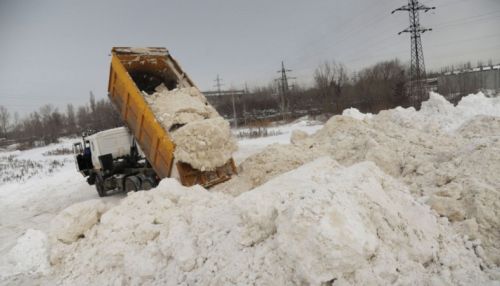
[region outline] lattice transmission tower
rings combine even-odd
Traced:
[[[291,69],[286,69],[283,60],[281,63],[281,69],[277,72],[281,74],[280,78],[276,79],[277,82],[278,80],[278,87],[280,103],[280,112],[284,120],[287,118],[289,111],[290,104],[289,99],[289,95],[290,87],[288,81],[288,80],[292,79],[296,79],[295,77],[291,77],[286,74],[292,71]]]
[[[398,35],[405,33],[410,33],[411,41],[411,64],[410,71],[409,96],[410,104],[418,108],[420,107],[421,102],[428,99],[428,93],[426,90],[425,81],[426,77],[424,57],[422,48],[421,35],[422,34],[428,31],[433,31],[429,28],[424,28],[420,26],[419,13],[421,11],[427,12],[436,8],[434,7],[428,7],[418,2],[418,0],[408,0],[408,4],[394,10],[390,13],[392,14],[398,11],[408,11],[409,13],[410,26],[404,30],[398,33]]]

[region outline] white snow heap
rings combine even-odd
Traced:
[[[454,131],[466,122],[479,115],[500,116],[500,97],[487,98],[483,93],[472,94],[462,98],[460,102],[455,106],[447,101],[444,97],[436,93],[431,92],[429,100],[422,103],[421,110],[417,112],[412,108],[405,109],[401,108],[397,108],[393,110],[385,111],[383,113],[390,113],[393,120],[398,123],[404,123],[407,127],[411,126],[420,129],[428,129],[445,131],[449,133]]]
[[[6,257],[0,258],[0,283],[3,276],[7,277],[20,274],[49,274],[50,266],[48,258],[49,253],[48,250],[48,239],[46,234],[40,230],[28,229],[25,234],[18,238],[16,244],[9,252]]]
[[[71,243],[84,236],[86,231],[99,222],[100,216],[107,210],[107,206],[100,200],[94,199],[72,205],[60,212],[51,222],[50,231],[54,239],[58,240],[65,243]]]
[[[169,90],[162,84],[156,88],[156,92],[152,95],[144,94],[146,100],[150,106],[157,119],[165,130],[169,131],[176,146],[174,153],[176,159],[190,164],[194,168],[202,170],[212,170],[225,164],[231,158],[233,153],[237,148],[236,142],[232,136],[229,125],[207,101],[201,92],[195,87],[181,88]]]
[[[373,114],[369,113],[361,113],[358,109],[354,108],[347,108],[349,109],[345,109],[342,113],[343,116],[348,116],[358,120],[371,119],[373,116]]]
[[[399,108],[383,111],[369,119],[359,120],[346,116],[334,116],[316,133],[291,145],[271,145],[259,153],[249,157],[240,166],[240,172],[237,178],[214,188],[235,195],[250,190],[283,173],[294,169],[321,156],[330,156],[342,164],[347,166],[364,161],[372,161],[386,173],[401,180],[407,184],[414,195],[428,201],[429,205],[441,216],[447,217],[456,229],[471,240],[479,239],[486,251],[480,254],[491,267],[500,266],[500,219],[500,137],[500,98],[487,98],[480,94],[466,97],[455,107],[436,94],[431,94],[431,99],[423,104],[421,111],[417,112],[412,108],[407,109]]]
[[[415,201],[404,186],[382,172],[372,163],[367,162],[343,168],[330,158],[320,158],[293,171],[279,176],[263,185],[236,198],[216,192],[209,192],[199,187],[185,188],[173,179],[164,179],[153,191],[133,193],[101,217],[101,223],[94,226],[85,237],[69,245],[58,243],[52,246],[54,268],[53,281],[67,285],[89,285],[121,283],[136,285],[146,284],[169,285],[189,284],[206,285],[248,284],[265,285],[318,285],[334,281],[346,285],[375,284],[442,284],[465,285],[488,283],[488,276],[478,267],[481,263],[472,250],[466,249],[463,242],[446,223],[438,221],[429,208]]]

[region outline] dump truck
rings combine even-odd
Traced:
[[[153,93],[156,87],[162,84],[169,90],[177,88],[195,87],[194,83],[165,48],[142,48],[114,47],[111,53],[111,66],[109,75],[108,94],[110,100],[117,109],[125,126],[96,133],[84,134],[81,142],[75,143],[73,147],[78,171],[85,177],[90,185],[95,185],[99,196],[105,196],[116,191],[132,191],[145,190],[155,187],[161,179],[168,177],[176,177],[184,186],[190,186],[198,184],[207,188],[228,180],[237,172],[233,158],[214,170],[204,171],[193,168],[190,164],[175,160],[174,155],[175,145],[168,130],[164,129],[158,121],[144,97],[144,93]]]

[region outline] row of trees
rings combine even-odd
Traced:
[[[309,114],[317,114],[322,113],[335,114],[341,113],[345,108],[354,107],[364,112],[377,112],[381,110],[398,106],[408,106],[405,94],[405,87],[408,67],[397,60],[391,60],[378,63],[355,73],[350,73],[344,64],[333,61],[323,63],[316,68],[313,75],[314,82],[312,87],[304,87],[297,85],[293,85],[286,95],[288,103],[289,118]],[[280,91],[274,82],[266,86],[256,88],[244,95],[237,96],[235,104],[238,121],[246,121],[276,115],[280,110]],[[219,112],[229,118],[233,117],[232,96],[215,96],[208,98]]]
[[[122,125],[116,110],[108,100],[103,99],[96,101],[94,96],[91,92],[89,102],[85,105],[77,107],[71,104],[66,105],[66,110],[62,112],[57,108],[49,104],[43,106],[37,110],[27,115],[24,119],[20,120],[17,114],[11,115],[5,107],[0,106],[0,137],[13,140],[30,145],[40,142],[47,144],[56,142],[59,137],[64,136],[77,136],[88,130],[99,131]]]

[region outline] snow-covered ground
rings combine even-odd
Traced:
[[[65,138],[59,143],[23,151],[4,152],[0,154],[0,164],[4,166],[0,171],[0,257],[4,257],[7,252],[15,245],[17,239],[29,228],[46,230],[52,218],[63,209],[75,203],[84,201],[98,197],[93,187],[88,185],[82,176],[76,170],[73,155],[48,155],[52,151],[64,149],[71,150],[72,143],[79,140]],[[104,200],[116,201],[118,199],[111,197]]]
[[[198,186],[187,188],[167,178],[154,190],[101,199],[75,170],[70,156],[43,156],[48,150],[67,146],[71,141],[22,152],[0,154],[0,160],[8,158],[30,159],[46,166],[47,159],[60,161],[52,171],[43,171],[19,182],[0,183],[0,244],[0,284],[127,285],[249,285],[388,285],[500,285],[500,175],[500,98],[487,98],[481,94],[467,96],[455,107],[435,93],[420,111],[399,108],[367,116],[352,108],[322,124],[304,118],[293,123],[269,128],[276,136],[239,140],[239,151],[233,155],[241,169],[237,177],[208,191]]]
[[[238,165],[248,157],[259,152],[267,146],[275,143],[282,144],[289,144],[291,135],[294,130],[302,131],[307,133],[312,134],[318,130],[324,125],[320,122],[315,120],[311,120],[305,117],[288,124],[286,124],[279,126],[267,127],[268,134],[279,134],[274,136],[261,137],[257,138],[247,138],[238,140],[238,149],[233,157]],[[241,128],[232,132],[236,135],[241,131],[246,132],[248,128]]]

